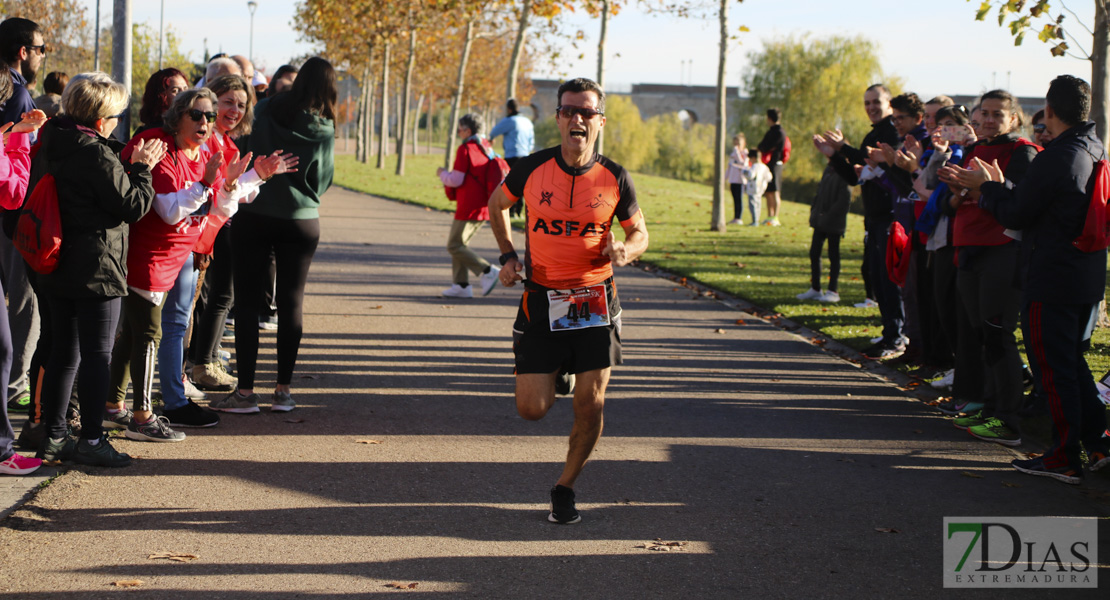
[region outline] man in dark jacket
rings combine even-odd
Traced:
[[[772,179],[765,192],[764,196],[767,201],[767,219],[762,223],[766,225],[779,226],[778,211],[781,199],[783,168],[786,140],[786,135],[781,125],[781,111],[776,108],[767,109],[766,116],[769,129],[757,147],[764,156],[769,156],[769,161],[765,161],[772,174]]]
[[[1097,162],[1107,155],[1095,132],[1095,124],[1088,120],[1091,102],[1089,85],[1083,80],[1065,74],[1052,81],[1046,99],[1045,126],[1056,138],[1033,160],[1020,184],[1015,186],[990,165],[975,163],[979,170],[963,171],[959,175],[981,190],[980,206],[993,214],[1004,227],[1023,231],[1020,266],[1023,292],[1022,324],[1025,343],[1039,394],[1047,398],[1054,426],[1052,448],[1044,455],[1029,459],[1016,459],[1010,464],[1024,473],[1051,477],[1073,485],[1081,482],[1080,444],[1086,448],[1092,472],[1110,465],[1110,453],[1102,435],[1107,427],[1106,408],[1101,402],[1092,376],[1084,359],[1106,283],[1107,251],[1083,252],[1072,244],[1083,229],[1090,200],[1089,191]]]
[[[889,228],[893,220],[893,199],[888,189],[876,178],[861,181],[855,167],[867,165],[869,149],[878,149],[882,142],[897,147],[901,141],[891,118],[890,91],[881,84],[874,84],[864,92],[864,107],[873,126],[858,148],[847,145],[839,130],[826,132],[825,137],[837,152],[830,159],[830,163],[840,176],[851,185],[861,185],[861,195],[864,209],[866,237],[865,252],[870,269],[869,276],[874,296],[879,305],[883,328],[881,341],[864,351],[864,355],[871,358],[891,358],[901,353],[906,346],[903,337],[904,313],[900,292],[888,275],[885,256]]]

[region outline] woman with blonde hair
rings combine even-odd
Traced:
[[[58,266],[52,273],[36,275],[39,288],[46,297],[51,315],[50,333],[52,341],[43,384],[43,421],[48,432],[39,457],[49,461],[69,459],[82,464],[111,467],[129,466],[130,456],[115,451],[104,436],[102,424],[109,388],[109,364],[121,301],[128,293],[126,264],[129,224],[138,221],[150,208],[154,198],[150,169],[165,155],[165,144],[155,139],[135,146],[128,162],[119,158],[123,145],[109,137],[129,102],[129,91],[104,73],[83,73],[72,78],[62,94],[63,116],[51,120],[41,129],[41,147],[33,163],[31,182],[36,183],[47,173],[55,178],[62,229],[62,243]],[[75,443],[67,437],[65,411],[77,372],[82,438]]]

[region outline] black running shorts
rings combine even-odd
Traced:
[[[516,373],[552,373],[560,370],[575,374],[608,368],[622,363],[620,336],[620,305],[615,286],[611,277],[604,283],[610,319],[610,325],[563,331],[552,331],[549,318],[548,290],[535,284],[527,283],[514,325],[513,340]]]

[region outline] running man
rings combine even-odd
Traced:
[[[500,280],[508,288],[523,280],[525,288],[513,331],[516,374],[516,401],[518,413],[527,420],[543,419],[556,400],[556,386],[561,384],[559,394],[573,392],[574,421],[564,470],[551,492],[552,508],[548,521],[565,525],[581,521],[575,506],[574,483],[602,434],[604,397],[612,366],[621,363],[621,311],[613,276],[613,266],[624,266],[641,255],[648,247],[648,234],[629,174],[619,165],[594,151],[596,138],[605,123],[604,110],[605,94],[595,82],[582,78],[566,81],[559,89],[556,119],[562,143],[519,160],[489,200],[490,223],[502,253]],[[512,243],[508,215],[511,205],[523,200],[527,209],[527,255],[522,262]],[[618,241],[610,229],[615,216],[626,234],[624,242]]]

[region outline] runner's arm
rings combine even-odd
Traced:
[[[622,224],[625,234],[624,242],[617,241],[610,230],[607,235],[607,239],[603,251],[612,261],[614,266],[624,266],[641,256],[647,250],[649,237],[644,218],[641,211],[634,218]]]

